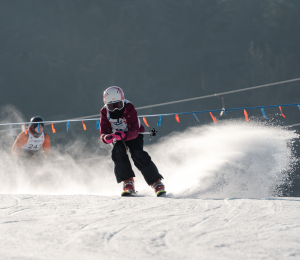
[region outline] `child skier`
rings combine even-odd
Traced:
[[[161,182],[162,176],[148,154],[148,153],[143,150],[143,134],[139,134],[139,132],[145,132],[144,128],[141,124],[134,106],[131,102],[125,99],[122,89],[116,86],[113,86],[106,89],[103,94],[104,107],[100,111],[101,115],[100,120],[100,138],[103,143],[108,144],[113,144],[112,155],[112,159],[114,162],[114,170],[117,182],[123,182],[123,189],[122,196],[130,196],[135,194],[134,179],[135,175],[132,169],[130,161],[127,152],[127,148],[128,148],[135,166],[140,170],[146,181],[154,190],[157,196],[160,196],[166,193],[163,183]]]
[[[20,133],[16,140],[11,149],[14,155],[19,158],[38,158],[43,154],[46,159],[51,153],[50,140],[49,135],[43,132],[44,125],[44,121],[42,117],[36,116],[37,117],[32,117],[30,121],[31,123],[30,128],[29,126],[27,135],[25,132]]]

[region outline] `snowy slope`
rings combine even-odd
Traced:
[[[300,208],[300,200],[295,198],[251,199],[183,199],[142,197],[128,198],[80,195],[69,196],[21,195],[1,195],[0,252],[0,259],[300,259],[300,220],[299,216]]]
[[[145,148],[150,154],[163,176],[168,194],[167,198],[156,198],[136,169],[136,188],[139,192],[139,197],[122,199],[119,195],[123,185],[116,183],[108,146],[102,147],[108,152],[95,160],[92,152],[83,160],[74,159],[75,153],[81,145],[80,140],[59,153],[54,144],[55,160],[31,168],[13,160],[7,151],[0,151],[0,259],[242,259],[300,259],[300,210],[300,199],[275,197],[281,194],[282,188],[289,186],[289,177],[297,161],[292,146],[299,137],[295,132],[276,126],[269,126],[254,122],[228,121],[215,124],[191,128],[181,133],[173,133],[168,137],[160,139],[158,143]]]

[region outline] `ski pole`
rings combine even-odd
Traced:
[[[154,136],[155,137],[157,133],[157,132],[154,128],[148,132],[139,132],[139,134],[145,134],[143,135],[147,134],[150,134],[150,136]]]

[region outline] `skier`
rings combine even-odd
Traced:
[[[112,159],[114,163],[114,172],[118,183],[123,182],[123,189],[122,196],[131,196],[135,194],[134,179],[135,175],[132,169],[130,161],[127,152],[127,148],[128,148],[135,165],[141,172],[145,180],[154,190],[157,196],[164,195],[166,192],[163,183],[161,182],[162,176],[148,154],[148,153],[143,150],[143,134],[139,134],[139,132],[145,132],[145,128],[141,124],[134,106],[131,102],[125,99],[124,93],[120,87],[113,86],[106,89],[103,94],[104,107],[100,110],[100,138],[103,143],[108,144],[113,144],[112,153]]]
[[[29,126],[27,135],[25,132],[20,133],[12,147],[11,150],[14,155],[19,158],[34,158],[38,159],[43,155],[46,159],[51,154],[50,140],[49,136],[43,131],[44,125],[44,121],[42,117],[36,116],[32,117],[30,121],[31,123],[30,128]]]

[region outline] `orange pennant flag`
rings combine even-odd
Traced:
[[[25,134],[27,135],[28,133],[25,125],[24,123]]]
[[[281,106],[279,106],[280,112],[281,110],[281,114],[285,119],[285,115],[283,114]]]
[[[149,126],[145,117],[143,117],[143,121],[148,128]]]
[[[175,118],[178,123],[180,123],[179,117],[177,113],[175,117]]]
[[[52,122],[52,132],[55,133],[56,133],[56,131],[54,127],[54,124]]]
[[[215,117],[213,116],[212,112],[209,112],[214,122],[217,123],[217,121]]]
[[[84,122],[82,121],[84,131],[85,129],[86,131],[86,126]]]
[[[246,109],[244,109],[244,113],[246,121],[249,121],[248,115]]]

